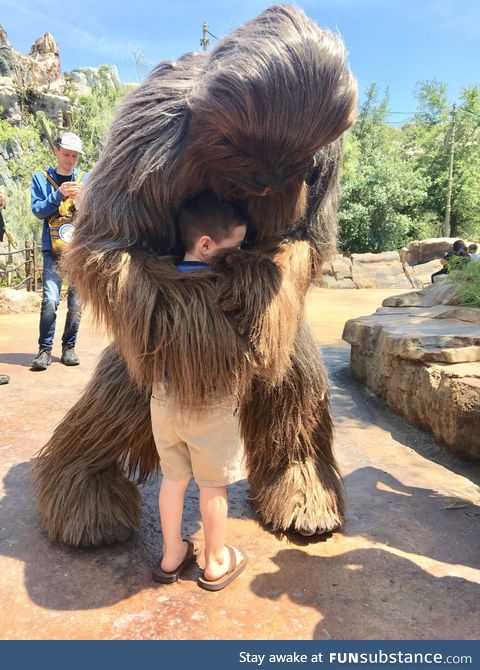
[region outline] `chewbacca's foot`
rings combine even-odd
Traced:
[[[275,530],[285,531],[290,530],[306,536],[320,535],[336,531],[343,523],[343,511],[340,481],[334,468],[329,465],[324,465],[322,470],[309,461],[301,463],[293,463],[283,472],[270,479],[270,483],[262,486],[256,491],[252,485],[252,491],[261,519]]]
[[[72,546],[93,546],[108,545],[118,541],[125,541],[139,525],[140,511],[140,500],[137,488],[124,474],[118,466],[112,466],[92,474],[79,470],[75,463],[69,467],[57,468],[52,467],[51,459],[40,458],[36,466],[37,501],[44,528],[52,541]]]
[[[308,528],[302,528],[304,527],[298,528],[292,527],[292,530],[302,536],[307,537],[326,535],[330,535],[334,531],[339,529],[342,524],[339,523],[330,529],[328,529],[321,527],[317,527],[316,529]]]
[[[79,546],[84,547],[112,545],[117,542],[124,542],[131,537],[135,529],[124,524],[119,523],[108,531],[105,530],[102,532],[97,529],[91,535],[85,527],[83,532]]]
[[[338,512],[337,505],[334,504],[330,507],[326,507],[323,511],[323,513],[319,519],[318,510],[310,509],[306,506],[296,510],[296,516],[288,529],[306,537],[316,536],[330,534],[340,528],[342,524],[342,518]]]

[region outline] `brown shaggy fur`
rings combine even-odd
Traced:
[[[249,481],[262,519],[277,529],[293,528],[308,533],[335,529],[342,521],[341,488],[333,455],[326,379],[314,345],[303,320],[304,297],[311,282],[334,247],[341,133],[352,123],[357,91],[340,40],[308,20],[300,9],[275,5],[225,38],[209,55],[189,54],[176,62],[162,63],[122,104],[99,162],[85,190],[75,236],[65,262],[83,302],[90,304],[96,319],[114,337],[114,349],[108,350],[83,398],[74,406],[42,451],[36,469],[39,510],[50,537],[71,544],[107,541],[138,525],[138,496],[122,470],[143,480],[158,467],[148,419],[148,397],[152,384],[168,375],[169,390],[182,408],[195,412],[203,403],[236,391],[241,404],[241,425],[247,449]],[[177,212],[184,200],[206,189],[242,205],[249,220],[249,251],[226,251],[217,259],[210,273],[179,274],[168,255],[178,252]]]

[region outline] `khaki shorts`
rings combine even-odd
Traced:
[[[202,487],[212,487],[223,486],[244,479],[245,475],[242,465],[243,455],[243,444],[240,436],[239,423],[235,414],[236,402],[234,398],[206,408],[199,414],[184,415],[173,407],[160,386],[153,390],[151,401],[151,417],[153,433],[162,471],[167,478],[177,480],[189,479],[193,476],[197,484]]]

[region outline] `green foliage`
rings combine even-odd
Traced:
[[[3,118],[0,108],[0,146],[5,147],[10,156],[7,165],[10,178],[5,182],[7,204],[4,214],[8,228],[22,247],[25,240],[33,240],[40,242],[43,223],[32,214],[30,204],[30,189],[33,172],[55,164],[55,157],[45,137],[42,121],[45,122],[45,115],[41,112],[22,115],[23,122],[21,127],[15,127]],[[128,91],[128,87],[123,87],[119,90],[115,89],[108,80],[108,69],[99,68],[99,79],[90,94],[79,95],[71,79],[65,75],[65,94],[70,97],[72,104],[72,130],[82,138],[84,146],[84,153],[79,160],[79,167],[85,170],[91,169],[97,161],[106,132],[120,100]],[[59,129],[52,128],[48,121],[53,138]]]
[[[408,145],[414,156],[415,170],[430,180],[427,192],[427,197],[421,205],[422,214],[438,220],[437,234],[443,235],[443,225],[447,196],[449,144],[452,138],[452,124],[451,109],[448,104],[445,85],[434,80],[425,82],[417,86],[417,95],[419,103],[419,111],[413,124],[404,130]],[[464,89],[456,113],[453,174],[451,204],[450,235],[470,239],[477,239],[480,235],[480,200],[478,196],[480,192],[480,89],[477,85]]]
[[[457,261],[449,272],[449,278],[458,286],[459,303],[468,306],[480,307],[480,262],[462,262],[461,259],[452,259]]]
[[[388,96],[378,103],[378,93],[376,85],[372,85],[367,93],[366,101],[361,107],[357,123],[346,136],[342,180],[342,198],[339,216],[341,245],[351,252],[376,252],[398,249],[419,232],[425,232],[427,221],[422,221],[416,216],[420,206],[426,195],[428,179],[415,172],[413,162],[407,153],[404,138],[400,130],[389,127],[385,122],[388,111]]]
[[[97,161],[105,140],[108,129],[113,119],[119,103],[129,89],[126,85],[118,89],[112,86],[109,80],[109,70],[101,65],[98,69],[98,79],[89,94],[78,95],[72,87],[66,89],[72,102],[72,125],[71,130],[78,134],[82,139],[84,150],[82,158],[83,164],[89,168],[93,167]]]
[[[19,243],[22,247],[25,240],[39,240],[41,236],[41,222],[32,214],[30,206],[30,185],[33,172],[52,163],[51,151],[41,140],[38,124],[38,117],[29,116],[28,122],[21,127],[12,127],[5,119],[0,119],[0,145],[4,146],[11,155],[8,164],[10,179],[6,185],[6,207],[4,214],[7,226]]]
[[[380,102],[376,85],[371,86],[360,109],[357,123],[345,137],[342,183],[342,198],[339,216],[341,244],[350,252],[376,252],[397,249],[410,240],[444,235],[444,224],[447,193],[449,154],[449,142],[452,137],[452,118],[445,85],[434,80],[422,82],[417,85],[418,112],[413,120],[400,128],[390,128],[387,122],[388,110],[388,92]],[[480,90],[478,86],[463,89],[456,117],[450,235],[471,241],[480,239]]]

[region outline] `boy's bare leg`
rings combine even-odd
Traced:
[[[163,555],[160,568],[168,573],[176,569],[186,557],[187,547],[187,543],[183,541],[181,533],[185,492],[190,480],[175,480],[164,477],[161,484],[159,495],[159,505],[161,525],[163,537]]]
[[[206,579],[215,580],[221,577],[228,571],[230,560],[225,544],[226,525],[228,509],[227,489],[224,485],[219,487],[200,487],[200,509],[204,532],[205,546],[205,565],[204,574]],[[238,563],[243,559],[242,554],[234,548]]]

